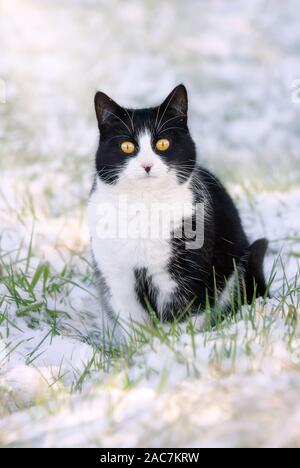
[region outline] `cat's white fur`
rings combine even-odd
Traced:
[[[134,269],[146,268],[152,279],[153,286],[158,289],[159,314],[165,306],[178,286],[171,277],[167,268],[171,253],[171,244],[169,238],[139,238],[135,239],[117,238],[100,238],[97,234],[101,220],[97,219],[97,207],[101,204],[105,203],[113,209],[119,210],[120,197],[126,197],[128,206],[135,207],[137,202],[149,208],[155,204],[161,204],[164,208],[166,216],[170,215],[178,226],[182,224],[182,212],[177,208],[183,206],[188,217],[192,215],[194,208],[190,179],[180,185],[175,174],[152,149],[151,142],[151,136],[146,132],[140,136],[139,145],[139,152],[137,156],[129,160],[115,185],[108,184],[97,178],[96,186],[88,205],[88,222],[90,227],[92,248],[96,262],[108,288],[109,305],[114,314],[125,329],[135,323],[150,323],[149,315],[140,304],[135,291]],[[152,164],[151,173],[147,175],[143,165]],[[174,219],[174,213],[179,212],[178,219]],[[156,221],[161,224],[161,217]],[[142,215],[138,212],[136,218]],[[161,226],[157,226],[159,232]]]

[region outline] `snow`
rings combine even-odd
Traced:
[[[19,308],[1,279],[3,267],[0,263],[0,323],[0,446],[188,446],[192,447],[300,446],[300,416],[299,395],[300,379],[299,278],[295,278],[294,293],[283,299],[288,286],[299,270],[300,235],[299,212],[300,207],[299,102],[295,97],[295,83],[299,79],[300,13],[297,1],[234,0],[230,2],[192,0],[188,2],[169,1],[43,1],[2,0],[0,22],[0,86],[6,93],[5,104],[0,95],[0,261],[25,269],[32,236],[32,256],[27,272],[31,279],[39,265],[49,265],[51,280],[46,294],[43,290],[42,278],[37,282],[35,302],[43,304],[38,312],[24,313],[25,301],[31,299],[30,292],[16,287],[24,303]],[[188,86],[190,97],[190,124],[200,151],[199,158],[225,180],[240,209],[245,227],[251,240],[265,236],[271,241],[266,266],[268,276],[277,258],[277,273],[272,289],[274,297],[264,307],[258,300],[253,320],[245,309],[242,319],[217,331],[196,333],[193,341],[185,323],[176,336],[149,337],[144,345],[137,343],[131,356],[107,358],[103,366],[100,362],[103,328],[89,261],[85,206],[91,182],[93,155],[98,140],[92,102],[95,89],[102,89],[122,104],[144,106],[159,102],[181,81]],[[57,311],[57,323],[47,316],[49,310]],[[88,363],[92,363],[87,376],[83,379]]]
[[[66,398],[64,394],[54,401],[53,393],[47,408],[40,407],[4,418],[0,425],[3,444],[29,446],[153,446],[249,446],[258,444],[262,446],[279,445],[293,442],[293,437],[299,437],[295,403],[298,399],[300,382],[290,353],[284,339],[285,325],[283,320],[277,319],[266,342],[261,337],[260,330],[254,331],[242,321],[227,330],[225,338],[211,334],[208,344],[200,333],[196,337],[197,356],[194,356],[189,334],[182,334],[180,341],[174,345],[176,351],[156,340],[138,356],[134,357],[134,364],[128,369],[119,369],[117,373],[93,376],[93,385],[88,385],[81,394]],[[16,368],[14,372],[7,373],[7,382],[22,384],[26,392],[40,392],[39,380],[34,377],[32,369]],[[238,357],[234,363],[230,358],[220,363],[217,356],[223,346],[227,345],[236,339],[236,352]],[[136,385],[129,389],[124,386],[126,380],[137,381]],[[49,389],[45,386],[44,395],[39,395],[40,399],[48,397]],[[245,352],[245,339],[252,350]],[[287,422],[283,432],[281,417]],[[26,386],[29,378],[33,383]],[[261,328],[264,321],[262,314]],[[17,372],[18,380],[14,382]]]

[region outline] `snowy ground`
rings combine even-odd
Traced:
[[[34,1],[0,0],[0,166],[1,174],[0,197],[0,446],[300,446],[300,324],[299,320],[300,198],[300,94],[296,88],[300,73],[300,12],[297,0],[188,0],[99,1],[93,0]],[[271,240],[266,269],[268,276],[277,271],[272,287],[273,298],[265,304],[258,300],[255,309],[244,309],[239,320],[202,333],[195,333],[191,324],[139,333],[126,350],[102,350],[101,323],[89,260],[85,211],[97,134],[92,102],[95,89],[103,89],[125,105],[145,105],[159,102],[178,82],[185,82],[190,92],[190,124],[199,148],[199,159],[221,176],[238,203],[249,238],[266,236]]]

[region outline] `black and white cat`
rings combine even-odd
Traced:
[[[96,156],[96,173],[88,207],[88,219],[90,228],[92,252],[98,277],[103,312],[127,329],[134,323],[151,323],[150,308],[163,323],[182,316],[185,310],[200,317],[209,303],[212,310],[218,302],[224,313],[230,313],[233,303],[242,290],[243,302],[253,301],[253,295],[262,296],[267,292],[263,270],[263,262],[268,242],[262,238],[250,246],[241,224],[240,218],[232,200],[220,182],[209,172],[197,164],[196,149],[187,125],[187,93],[184,85],[178,85],[159,107],[134,110],[121,107],[101,91],[95,95],[95,105],[100,133],[99,147]],[[188,242],[191,238],[185,231],[186,226],[202,240],[200,244]],[[197,206],[203,209],[202,223],[197,223]],[[122,221],[134,227],[134,235],[120,225]],[[160,228],[166,221],[170,221],[167,231]]]

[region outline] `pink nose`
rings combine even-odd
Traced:
[[[151,169],[153,166],[153,164],[151,163],[143,163],[142,166],[148,174],[150,173]]]

